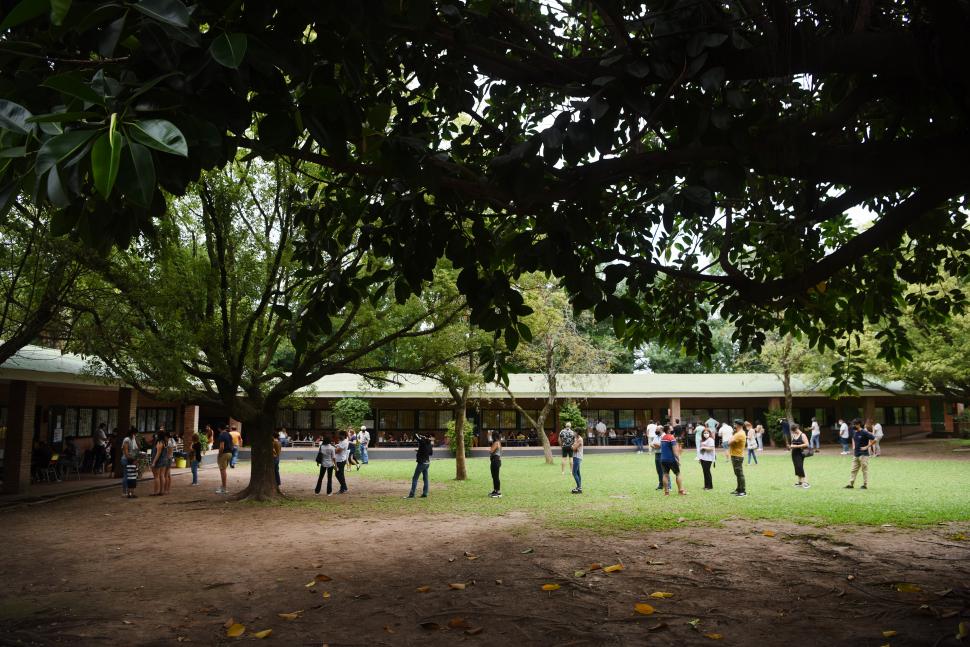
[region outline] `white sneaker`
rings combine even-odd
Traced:
[[[809,483],[808,482],[804,482],[802,486],[804,489],[808,489],[811,487]]]
[[[227,493],[227,490],[223,488],[218,488],[214,493],[223,494]]]

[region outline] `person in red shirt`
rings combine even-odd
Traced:
[[[663,434],[660,439],[661,459],[661,463],[663,471],[663,478],[664,494],[668,495],[671,488],[670,478],[670,473],[673,472],[676,482],[678,491],[680,495],[686,495],[687,493],[683,487],[680,472],[680,463],[681,447],[673,433],[670,425],[665,425]]]

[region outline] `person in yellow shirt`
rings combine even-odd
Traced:
[[[233,442],[232,452],[229,466],[234,469],[238,460],[238,456],[240,448],[242,445],[242,437],[236,426],[232,425],[229,432]]]
[[[744,453],[747,441],[747,436],[744,429],[743,421],[739,420],[734,420],[734,433],[731,437],[729,443],[729,454],[734,472],[737,480],[737,485],[736,490],[732,492],[733,495],[741,497],[746,496],[746,488],[745,479],[743,471],[744,459]]]

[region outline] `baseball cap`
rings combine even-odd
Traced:
[[[367,429],[366,425],[362,425],[360,428],[360,430],[365,430]]]

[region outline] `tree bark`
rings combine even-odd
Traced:
[[[270,501],[284,497],[275,482],[275,463],[272,452],[272,440],[276,417],[276,407],[268,408],[262,410],[253,417],[242,421],[246,429],[253,430],[251,434],[251,471],[249,485],[234,498],[240,500]]]
[[[793,399],[791,385],[791,351],[793,342],[793,338],[790,332],[785,339],[784,351],[782,358],[784,399],[785,399],[784,407],[786,420],[790,423],[792,422],[792,403]]]
[[[467,480],[467,474],[465,452],[464,425],[466,420],[467,400],[467,389],[465,389],[461,397],[454,408],[455,422],[454,429],[455,427],[456,452],[455,450],[456,472],[455,480],[462,481]]]

